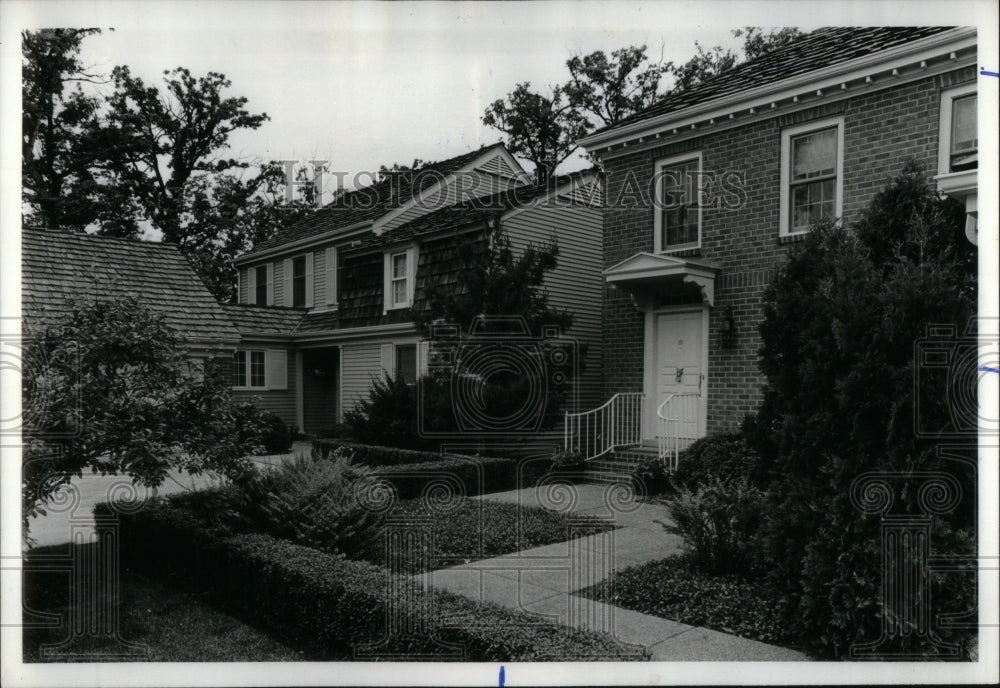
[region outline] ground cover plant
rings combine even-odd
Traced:
[[[575,594],[611,603],[617,606],[695,626],[705,627],[758,641],[796,648],[800,640],[784,621],[786,604],[781,594],[759,580],[749,581],[734,575],[711,575],[704,572],[686,556],[682,555],[626,569],[616,574],[613,587],[605,581]]]

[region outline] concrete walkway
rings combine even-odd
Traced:
[[[723,660],[752,661],[801,661],[809,658],[800,652],[616,607],[612,605],[572,594],[608,578],[615,571],[664,558],[680,551],[681,539],[666,532],[658,521],[669,520],[663,505],[641,503],[627,498],[619,486],[584,484],[553,486],[485,495],[479,499],[551,508],[570,515],[611,518],[620,527],[615,530],[431,572],[420,576],[424,584],[481,601],[489,602],[541,616],[572,627],[607,633],[626,643],[643,645],[656,661]]]
[[[218,477],[204,474],[198,476],[172,471],[158,488],[152,489],[134,485],[128,476],[118,476],[89,474],[76,478],[57,492],[52,504],[46,507],[46,515],[30,520],[30,535],[38,546],[56,545],[72,540],[75,534],[83,533],[86,538],[93,537],[94,520],[92,511],[95,504],[116,499],[144,499],[206,488],[222,484]],[[289,454],[255,456],[250,458],[256,465],[275,465],[298,453],[309,453],[312,445],[310,441],[295,441]]]

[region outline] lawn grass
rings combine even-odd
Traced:
[[[429,529],[433,535],[433,549],[422,548],[416,555],[408,555],[402,564],[404,573],[419,573],[512,553],[526,549],[611,530],[615,527],[611,521],[593,518],[570,517],[545,508],[464,498],[443,510],[430,511],[422,499],[400,500],[390,513],[392,524],[419,525],[424,518],[431,518]],[[358,557],[380,565],[386,565],[386,537],[384,532]]]
[[[36,571],[28,567],[24,574],[25,605],[33,612],[54,614],[52,628],[25,628],[23,632],[23,662],[123,661],[217,662],[224,661],[299,661],[307,659],[302,653],[288,647],[267,634],[209,606],[196,595],[181,592],[127,569],[121,570],[119,592],[119,638],[82,637],[64,645],[73,616],[68,598],[70,580],[69,571]],[[32,556],[65,554],[70,544],[34,550]],[[88,556],[86,549],[97,545],[81,545],[76,555]]]
[[[763,642],[800,649],[800,638],[790,635],[783,620],[785,607],[779,595],[761,583],[742,580],[732,576],[712,576],[694,570],[684,556],[680,555],[626,569],[616,574],[612,590],[608,590],[610,583],[605,581],[575,594],[601,600],[623,608],[695,626],[704,627]]]

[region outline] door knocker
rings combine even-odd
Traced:
[[[681,384],[684,373],[684,368],[678,368],[677,367],[675,376],[677,384]]]

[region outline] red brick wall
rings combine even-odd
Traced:
[[[843,213],[846,223],[856,220],[860,211],[910,157],[915,159],[929,176],[936,174],[941,89],[976,78],[972,67],[789,113],[783,114],[622,157],[605,161],[604,264],[607,268],[641,251],[653,252],[653,210],[648,200],[648,186],[654,172],[654,161],[689,151],[701,151],[704,171],[735,171],[745,175],[746,204],[737,208],[704,208],[702,220],[702,249],[692,253],[721,266],[715,289],[715,305],[710,318],[708,385],[708,433],[734,428],[761,402],[762,382],[757,370],[757,352],[760,346],[758,326],[763,316],[762,293],[789,248],[779,237],[781,129],[814,120],[837,116],[844,117],[844,156]],[[616,392],[642,391],[643,343],[643,318],[628,294],[606,286],[603,323],[605,399]],[[734,348],[726,350],[721,344],[720,328],[727,305],[733,308],[737,334]]]

